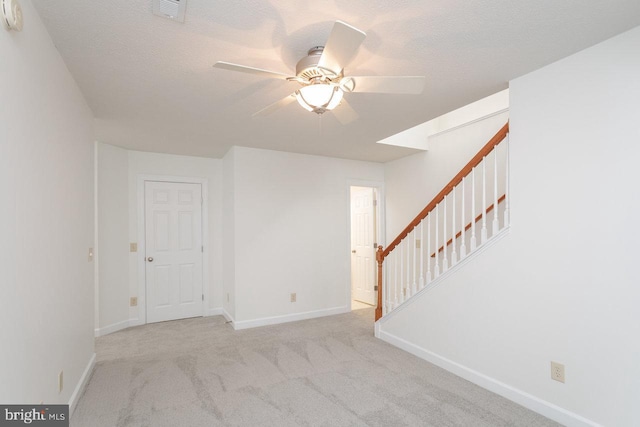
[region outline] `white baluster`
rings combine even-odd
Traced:
[[[390,285],[389,276],[390,256],[387,256],[384,260],[382,271],[383,279],[383,285],[382,289],[383,295],[383,317],[388,311],[388,290]],[[380,286],[380,283],[377,285]]]
[[[393,274],[393,262],[394,254],[390,253],[387,257],[388,260],[387,265],[387,285],[385,288],[387,300],[387,313],[393,309],[393,301],[391,298],[392,293],[391,291],[391,287],[394,279]]]
[[[410,246],[411,240],[409,236],[405,237],[406,255],[406,280],[404,284],[404,297],[406,301],[411,295],[411,286],[410,265],[410,253],[411,255]]]
[[[424,218],[420,223],[420,268],[419,287],[420,289],[424,288],[425,283],[424,276],[423,264],[424,262]]]
[[[394,295],[394,301],[393,308],[395,309],[399,304],[398,286],[399,282],[400,274],[398,266],[399,264],[398,260],[399,254],[399,248],[396,246],[394,249],[394,266],[395,272]]]
[[[509,170],[510,166],[509,149],[509,134],[507,134],[504,141],[506,154],[505,155],[505,207],[503,224],[506,228],[509,224],[510,219],[509,217],[510,213],[509,209],[510,209],[509,184]]]
[[[430,283],[432,279],[431,270],[431,244],[430,246],[431,238],[431,211],[428,215],[427,220],[427,269],[426,284]]]
[[[448,269],[447,246],[447,196],[445,195],[443,202],[443,244],[442,248],[443,248],[442,270],[443,274]]]
[[[486,213],[486,207],[487,209],[486,202],[486,156],[484,156],[482,162],[483,167],[482,168],[482,219],[481,240],[481,244],[485,243],[487,239]]]
[[[412,230],[413,238],[413,245],[412,249],[413,257],[413,263],[412,267],[413,271],[412,296],[413,295],[417,292],[417,267],[416,260],[417,252],[416,243],[417,233],[417,229],[416,227]]]
[[[499,229],[498,210],[498,174],[497,147],[494,147],[494,198],[493,212],[492,231],[492,236],[494,236],[498,233]]]
[[[399,293],[400,291],[399,299],[400,303],[404,302],[404,294],[405,296],[404,290],[405,284],[404,279],[405,275],[404,268],[404,246],[403,242],[399,242],[400,250],[400,282]]]
[[[472,170],[472,184],[471,207],[472,214],[471,221],[471,230],[470,245],[471,251],[475,250],[477,245],[476,230],[476,220],[475,201],[476,197],[475,192],[476,188],[475,171],[475,166]]]
[[[466,256],[466,243],[465,228],[466,228],[465,221],[465,183],[466,177],[463,177],[462,182],[462,189],[461,212],[461,223],[462,227],[461,232],[460,260]]]
[[[386,258],[385,258],[383,266],[383,272],[385,279],[383,287],[383,296],[385,299],[385,314],[391,311],[391,289],[393,280],[392,269],[392,255],[390,252]]]
[[[439,260],[439,253],[438,249],[439,245],[439,204],[437,204],[435,208],[436,213],[435,224],[435,252],[434,279],[438,277],[440,273]]]
[[[457,263],[456,240],[456,187],[454,187],[452,191],[453,195],[452,214],[452,238],[451,267]]]

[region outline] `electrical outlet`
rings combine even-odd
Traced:
[[[59,373],[58,380],[59,393],[63,391],[64,382],[63,381],[63,371],[62,369]]]
[[[415,241],[415,245],[416,249],[420,249],[421,245],[421,241],[420,239],[416,239]]]
[[[138,298],[136,297],[130,297],[130,306],[133,307],[137,306],[138,302]]]
[[[130,252],[137,252],[138,248],[137,243],[130,243]]]
[[[556,362],[551,361],[551,379],[564,383],[565,383],[565,368],[563,364]]]
[[[296,293],[291,293],[290,297],[290,301],[293,303],[294,302],[296,302]]]

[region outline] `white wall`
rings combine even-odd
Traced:
[[[94,304],[93,263],[88,261],[88,248],[93,247],[93,149],[90,111],[29,0],[23,0],[24,30],[20,33],[0,31],[0,75],[4,81],[0,88],[0,225],[0,353],[0,403],[68,403],[92,363],[94,352],[93,342]],[[64,391],[58,393],[58,373],[64,369]]]
[[[640,426],[640,365],[637,358],[640,353],[640,275],[636,266],[640,211],[638,159],[640,155],[640,54],[640,27],[515,80],[510,83],[511,175],[511,205],[512,225],[510,234],[416,301],[380,324],[381,336],[455,372],[568,425]],[[566,384],[550,380],[551,360],[566,364]]]
[[[185,177],[207,179],[208,241],[207,253],[209,266],[208,305],[205,309],[207,314],[218,313],[222,307],[222,160],[216,159],[131,151],[99,143],[98,165],[99,265],[99,288],[100,323],[97,328],[97,334],[109,333],[133,325],[144,323],[144,282],[139,279],[138,268],[139,258],[145,255],[141,252],[129,252],[129,243],[139,243],[138,238],[138,177]],[[129,297],[139,297],[138,307],[129,307]]]
[[[224,249],[222,253],[223,271],[223,308],[230,319],[235,319],[235,304],[236,300],[235,295],[235,200],[234,196],[235,188],[235,155],[236,147],[232,147],[226,154],[223,160],[223,194],[222,198],[223,202],[223,239]]]
[[[208,216],[208,246],[206,250],[208,257],[208,268],[209,285],[207,314],[211,313],[212,309],[220,309],[222,305],[222,169],[222,161],[218,159],[195,157],[133,151],[129,151],[129,238],[131,242],[138,242],[138,208],[137,201],[138,196],[137,181],[139,176],[168,176],[201,178],[207,180],[208,193],[206,197]],[[141,283],[138,278],[138,257],[143,257],[143,253],[130,253],[129,264],[131,296],[139,296]],[[142,319],[141,307],[131,307],[130,314],[132,319]]]
[[[386,211],[387,217],[386,241],[391,242],[441,190],[504,125],[508,120],[508,112],[491,116],[482,120],[433,136],[429,138],[429,150],[399,159],[385,164]]]
[[[379,164],[240,147],[235,147],[233,153],[234,200],[233,209],[234,244],[235,260],[235,328],[241,328],[349,310],[350,281],[349,220],[349,186],[355,180],[384,181],[383,165]],[[289,295],[295,291],[298,301],[291,304]]]
[[[144,322],[143,306],[127,308],[130,295],[142,298],[138,269],[141,252],[128,254],[128,242],[138,242],[138,176],[172,176],[206,178],[209,184],[208,206],[209,212],[210,270],[209,313],[219,313],[223,308],[228,316],[236,320],[235,326],[240,328],[348,310],[350,282],[349,259],[349,185],[366,181],[384,182],[383,165],[238,147],[232,148],[222,160],[130,151],[99,144],[99,153],[100,249],[100,322],[98,333],[103,334]],[[291,292],[297,292],[298,300],[295,304],[289,302]],[[128,288],[122,285],[123,276],[128,276]],[[128,170],[127,183],[123,181],[122,172]]]
[[[97,209],[98,223],[98,249],[97,253],[98,273],[98,282],[96,298],[98,302],[98,323],[95,327],[99,330],[110,325],[128,326],[129,312],[129,281],[128,262],[129,241],[128,234],[129,220],[127,208],[128,202],[128,150],[101,143],[96,143],[98,154],[97,158],[98,178],[97,190],[98,194]]]

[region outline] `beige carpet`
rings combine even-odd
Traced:
[[[551,426],[556,424],[530,411],[385,343],[373,337],[373,309],[362,309],[347,314],[235,332],[220,316],[161,323],[132,328],[97,339],[97,366],[71,420],[72,427],[172,426],[456,426]]]
[[[375,308],[374,306],[356,300],[352,300],[351,307],[352,310],[355,310]]]

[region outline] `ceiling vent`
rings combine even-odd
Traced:
[[[153,0],[153,14],[169,19],[180,22],[184,22],[185,17],[186,3],[187,0]]]

